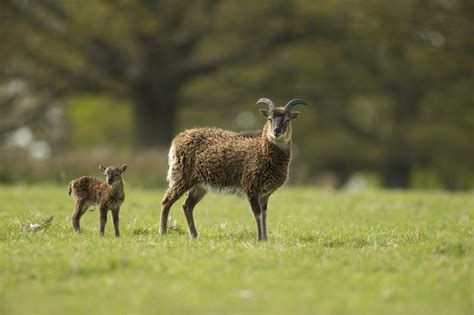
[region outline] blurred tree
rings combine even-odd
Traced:
[[[242,103],[252,106],[258,97],[266,96],[280,102],[293,97],[303,97],[312,104],[305,111],[312,119],[302,119],[295,130],[296,156],[307,178],[327,171],[337,174],[341,184],[359,170],[379,173],[386,187],[406,187],[412,183],[412,173],[417,172],[416,181],[421,182],[420,176],[431,170],[430,181],[436,177],[447,188],[465,188],[472,184],[474,164],[474,117],[473,91],[474,51],[472,20],[474,16],[474,3],[469,0],[447,0],[354,1],[336,0],[320,2],[308,0],[282,1],[245,1],[215,0],[201,1],[141,0],[101,1],[5,0],[0,3],[0,37],[2,41],[0,79],[0,114],[12,119],[0,119],[0,134],[37,119],[56,98],[83,93],[104,93],[129,101],[133,107],[136,148],[167,147],[174,131],[178,113],[213,113],[205,118],[210,124],[236,127],[235,120]]]
[[[193,78],[239,60],[261,58],[274,47],[294,39],[289,18],[291,11],[286,1],[280,1],[247,3],[244,7],[228,2],[214,0],[202,1],[164,1],[136,0],[110,1],[58,1],[42,0],[36,1],[8,0],[2,4],[6,12],[7,40],[10,49],[5,58],[4,78],[22,80],[35,90],[48,90],[54,97],[83,92],[106,92],[128,98],[133,103],[136,131],[135,143],[138,148],[163,147],[168,145],[173,134],[179,104],[179,92],[184,85]]]
[[[68,147],[74,150],[87,150],[93,148],[99,148],[103,151],[109,149],[116,151],[122,149],[129,149],[133,141],[134,130],[133,129],[132,120],[130,119],[132,107],[127,103],[113,98],[103,97],[99,97],[96,95],[82,95],[79,97],[69,97],[65,103],[66,118],[70,127]],[[86,122],[94,122],[93,125]]]
[[[290,95],[297,95],[309,99],[312,106],[304,110],[313,114],[311,122],[306,125],[304,119],[295,130],[296,143],[305,149],[299,150],[298,157],[306,169],[305,174],[318,174],[327,171],[336,173],[342,185],[351,174],[361,170],[380,173],[384,187],[407,187],[411,184],[413,171],[430,168],[447,188],[466,188],[472,185],[474,165],[474,146],[469,145],[474,133],[474,97],[472,88],[474,71],[472,31],[473,1],[402,0],[397,2],[376,0],[363,2],[331,1],[324,3],[297,0],[293,13],[296,17],[293,28],[311,35],[303,41],[275,50],[269,57],[250,67],[229,67],[221,70],[216,77],[186,90],[188,97],[198,103],[200,95],[216,91],[231,103],[236,103],[229,90],[267,91],[281,100]]]

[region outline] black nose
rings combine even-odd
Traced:
[[[279,136],[281,133],[281,128],[274,128],[274,135]]]

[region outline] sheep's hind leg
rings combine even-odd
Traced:
[[[167,224],[169,212],[171,207],[188,189],[188,188],[180,186],[175,186],[173,185],[168,188],[162,201],[161,215],[160,224],[160,234],[164,235],[167,234]]]
[[[188,195],[183,205],[184,213],[187,221],[189,233],[191,237],[196,238],[198,235],[194,222],[193,213],[194,208],[199,201],[204,197],[207,192],[205,189],[195,186],[189,190]]]
[[[75,231],[79,233],[80,231],[80,220],[82,216],[85,212],[87,208],[87,203],[83,200],[77,200],[75,204],[75,208],[72,217],[72,224],[74,231]]]

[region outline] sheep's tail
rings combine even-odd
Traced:
[[[68,188],[68,195],[71,195],[73,186],[73,182],[70,182]]]
[[[174,144],[172,144],[169,151],[168,156],[168,164],[169,166],[167,174],[167,182],[170,183],[173,181],[173,169],[175,165],[176,161],[175,150]]]

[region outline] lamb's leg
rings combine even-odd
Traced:
[[[85,200],[76,200],[75,207],[72,217],[72,224],[73,228],[76,232],[80,232],[80,220],[82,216],[86,210],[86,204]]]
[[[181,186],[172,185],[168,188],[162,201],[161,215],[160,234],[165,235],[167,232],[167,224],[169,212],[172,205],[185,193],[188,188]]]
[[[193,213],[194,208],[199,201],[204,197],[207,191],[196,186],[189,190],[187,198],[184,203],[183,206],[184,213],[187,221],[189,233],[191,237],[196,238],[198,235],[194,222]]]
[[[262,234],[262,213],[260,204],[258,196],[249,196],[249,200],[256,222],[257,228],[257,232],[258,240],[260,241],[264,240]]]
[[[262,211],[262,220],[261,225],[262,223],[262,228],[263,240],[267,240],[267,239],[266,218],[269,195],[260,198],[260,203]]]
[[[115,233],[115,236],[118,237],[120,236],[119,223],[119,214],[120,208],[117,208],[112,210],[113,221]]]
[[[104,235],[105,227],[107,220],[107,211],[108,209],[106,205],[101,205],[99,206],[100,210],[100,236],[103,237]]]

